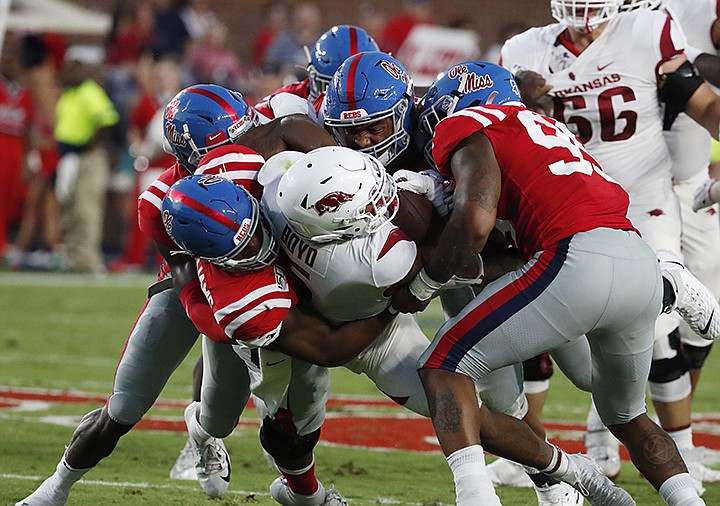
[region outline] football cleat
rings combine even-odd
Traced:
[[[191,438],[188,438],[185,445],[171,470],[169,475],[171,479],[193,481],[197,480],[197,475],[195,467],[195,452],[192,447]]]
[[[63,506],[68,502],[69,492],[63,492],[53,485],[54,475],[45,480],[33,493],[24,499],[16,503],[15,506]]]
[[[584,503],[584,499],[581,493],[570,485],[564,482],[560,482],[549,486],[535,487],[535,491],[538,498],[538,506],[582,506]]]
[[[681,455],[688,469],[690,476],[694,479],[702,483],[716,483],[720,482],[720,471],[710,468],[703,464],[702,459],[704,453],[702,448],[693,448],[689,449],[684,449],[680,450]]]
[[[720,335],[720,305],[712,294],[683,264],[673,252],[666,250],[659,250],[657,254],[660,264],[662,276],[670,282],[675,293],[675,303],[670,307],[664,308],[665,312],[676,310],[695,333],[707,340],[716,340]]]
[[[584,441],[587,453],[598,465],[604,474],[613,481],[619,476],[621,469],[621,463],[619,451],[620,443],[607,428],[599,431],[588,431],[585,435]]]
[[[318,481],[318,490],[310,496],[294,493],[289,487],[284,477],[278,477],[271,483],[270,488],[271,496],[275,501],[284,506],[347,506],[347,501],[336,491],[332,485],[328,490]]]
[[[487,472],[494,486],[505,486],[531,488],[534,484],[521,465],[512,461],[503,458],[499,458],[486,466]]]
[[[562,480],[569,483],[583,495],[594,506],[636,506],[635,502],[628,492],[616,485],[605,475],[594,461],[586,455],[580,454],[566,454],[572,464],[568,472],[569,476],[564,476]]]
[[[203,445],[199,443],[191,436],[190,443],[194,457],[197,478],[204,492],[210,497],[220,497],[226,492],[229,486],[231,471],[230,457],[222,440],[210,437]],[[190,417],[194,417],[199,403],[195,402],[186,407],[184,415],[187,426]]]

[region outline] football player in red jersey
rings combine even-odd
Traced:
[[[283,475],[270,486],[273,498],[285,506],[297,504],[312,506],[346,504],[339,494],[326,489],[315,477],[313,449],[319,438],[329,391],[329,377],[326,368],[305,361],[332,365],[343,363],[361,352],[395,316],[386,311],[369,318],[331,328],[323,319],[297,306],[298,298],[289,279],[286,261],[276,258],[278,248],[269,220],[257,201],[246,189],[221,176],[202,174],[211,160],[199,167],[197,173],[173,184],[163,200],[163,220],[168,232],[183,252],[198,256],[197,271],[190,265],[186,271],[176,272],[175,283],[186,311],[210,339],[223,343],[235,343],[233,347],[246,364],[262,421],[260,441]],[[212,349],[204,348],[203,397],[215,395],[215,388],[226,380],[226,371],[218,366]],[[187,421],[190,435],[204,432],[202,426],[214,423],[214,414],[203,410],[200,419],[193,417]],[[240,413],[245,408],[242,404],[225,407]],[[210,376],[218,381],[211,385]],[[209,312],[209,318],[200,315]]]
[[[21,71],[19,55],[20,51],[19,45],[10,33],[7,46],[1,55],[0,66],[0,148],[3,154],[3,161],[0,167],[0,172],[3,182],[0,198],[0,261],[4,260],[8,229],[12,221],[17,219],[24,197],[23,172],[26,166],[26,157],[30,151],[30,129],[34,114],[32,97],[29,89],[20,83]]]
[[[316,113],[320,113],[326,89],[331,80],[334,73],[347,58],[361,52],[379,50],[376,42],[364,29],[353,25],[336,25],[320,36],[311,50],[305,47],[308,59],[308,75],[306,79],[283,86],[253,106],[263,114],[272,97],[280,93],[288,93],[305,99],[312,104]]]
[[[629,197],[619,184],[609,177],[563,124],[525,109],[511,73],[495,64],[473,63],[450,79],[449,72],[440,76],[427,93],[422,122],[430,135],[432,158],[439,170],[456,181],[454,207],[435,252],[417,276],[394,295],[393,306],[405,312],[423,309],[439,285],[482,248],[497,218],[510,220],[526,264],[487,286],[458,316],[449,320],[439,331],[421,360],[420,374],[428,396],[436,433],[456,479],[457,505],[474,504],[490,487],[479,438],[480,426],[472,381],[499,367],[522,360],[585,334],[590,344],[593,362],[592,389],[601,419],[626,446],[635,465],[669,505],[705,504],[698,494],[674,441],[645,414],[645,382],[652,354],[655,321],[661,309],[663,285],[655,254],[626,217]],[[628,494],[618,494],[608,502],[587,488],[587,498],[594,504],[636,504]],[[567,463],[560,460],[542,472],[563,474]],[[485,85],[466,87],[479,77],[485,78]],[[596,465],[590,460],[577,462],[580,468]]]
[[[659,10],[639,9],[621,13],[623,0],[550,0],[550,9],[557,23],[530,29],[509,39],[501,51],[502,65],[514,72],[524,68],[540,73],[552,87],[549,114],[566,124],[608,174],[620,183],[630,196],[628,215],[643,237],[656,251],[667,250],[662,253],[664,264],[678,263],[681,256],[685,229],[678,200],[678,183],[703,164],[695,165],[703,150],[697,143],[707,142],[707,134],[693,137],[693,147],[672,141],[672,135],[686,130],[680,123],[695,121],[711,135],[717,137],[720,102],[687,59],[685,36],[676,19]],[[684,458],[692,459],[691,364],[698,361],[702,348],[691,361],[683,352],[683,338],[676,314],[658,317],[653,361],[649,377],[649,392],[661,425],[681,449]],[[711,317],[707,330],[704,325],[690,327],[698,336],[697,341],[717,333],[719,321]],[[589,416],[588,448],[602,445],[601,431]],[[694,464],[689,470],[695,479],[715,479],[709,469]],[[616,445],[613,457],[605,459],[613,475],[620,471]],[[599,458],[611,454],[612,445],[590,450]],[[694,4],[692,11],[709,20],[709,11]],[[717,278],[710,272],[710,288],[716,290]],[[688,116],[676,118],[682,111]]]
[[[128,339],[115,375],[112,395],[105,406],[87,414],[76,429],[71,441],[54,474],[33,493],[17,504],[64,505],[74,484],[101,460],[111,454],[119,439],[134,426],[154,403],[169,377],[186,356],[198,338],[199,332],[188,317],[173,287],[170,271],[195,263],[190,258],[169,254],[176,246],[165,230],[160,213],[162,200],[169,187],[176,181],[194,171],[201,157],[208,152],[250,134],[247,144],[255,149],[245,148],[235,158],[245,169],[242,175],[251,187],[264,158],[284,149],[309,149],[334,143],[331,137],[311,119],[295,115],[272,120],[258,115],[237,93],[212,85],[196,85],[181,91],[167,107],[164,124],[165,136],[179,163],[163,173],[141,196],[138,204],[141,229],[152,238],[166,260],[156,284],[150,287],[149,296]],[[222,495],[227,489],[229,477],[229,457],[220,440],[208,437],[191,448],[194,456],[203,457],[197,461],[196,471],[205,492],[212,496]],[[243,405],[249,396],[249,377],[239,358],[227,346],[218,344],[218,356],[225,357],[229,366],[222,369],[234,373],[233,388],[220,389],[227,397],[228,404]],[[230,434],[238,419],[222,417],[222,427],[212,427],[220,433]],[[212,170],[222,171],[224,167],[220,164]],[[198,405],[191,404],[193,416]]]
[[[310,290],[313,308],[336,325],[342,325],[383,313],[388,308],[394,283],[412,276],[419,269],[417,247],[388,222],[396,211],[394,185],[382,166],[370,156],[339,147],[327,147],[304,154],[285,151],[267,161],[258,178],[264,186],[262,209],[276,230],[296,280]],[[354,335],[355,342],[334,345],[335,358],[321,351],[308,354],[309,341],[300,349],[303,339],[294,338],[297,320],[294,315],[302,306],[294,306],[293,283],[287,283],[287,258],[278,261],[266,277],[267,288],[262,289],[233,265],[242,255],[243,240],[225,241],[226,236],[247,237],[245,222],[236,217],[245,215],[216,180],[206,180],[201,191],[174,192],[185,180],[175,184],[164,200],[170,232],[181,248],[197,256],[201,283],[193,281],[182,298],[193,302],[184,304],[193,318],[210,304],[218,329],[207,328],[208,335],[219,341],[243,341],[245,346],[236,349],[247,357],[247,346],[260,347],[260,358],[270,348],[326,365],[343,365],[354,372],[367,374],[385,394],[417,413],[430,416],[416,370],[416,362],[428,342],[412,316],[403,314],[387,324],[374,342],[349,362],[358,349],[347,348],[373,336]],[[534,435],[527,425],[506,415],[494,414],[484,408],[480,411],[485,421],[483,440],[490,450],[517,458],[529,466],[545,467],[563,453]],[[297,504],[298,492],[287,485],[293,474],[274,481],[270,493],[283,505]],[[259,367],[277,377],[276,365],[286,360],[286,367],[294,368],[297,362],[274,355],[271,367],[265,359],[247,363],[252,376]],[[583,486],[612,490],[615,486],[598,471],[583,476]],[[311,448],[315,440],[300,439],[297,445],[288,445],[295,451],[306,451],[304,465],[312,462]],[[279,374],[282,385],[296,386],[311,378],[305,376],[295,383],[292,376]],[[272,314],[279,315],[288,311],[282,328]],[[216,202],[231,202],[230,207],[215,210]],[[279,449],[271,444],[265,447],[274,457]],[[320,489],[318,498],[302,500],[321,502],[325,490]],[[306,403],[312,413],[323,405]],[[260,324],[268,324],[260,333],[254,329]],[[300,416],[292,416],[296,422],[305,423]],[[217,157],[217,149],[206,158]],[[374,258],[369,263],[357,258]],[[307,428],[298,434],[309,436]],[[566,474],[575,480],[574,470]],[[276,298],[289,299],[285,305]],[[279,457],[288,458],[288,449]],[[316,416],[310,427],[320,422]],[[261,272],[252,277],[260,281]],[[261,252],[269,247],[252,250]]]

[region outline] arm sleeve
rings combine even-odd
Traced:
[[[196,279],[186,284],[182,289],[179,295],[180,300],[186,312],[198,331],[214,341],[225,344],[230,344],[230,341],[225,334],[223,329],[215,320],[212,309],[209,305],[205,296],[200,287],[200,282]]]

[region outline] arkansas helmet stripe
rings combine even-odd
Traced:
[[[352,62],[348,71],[348,78],[346,88],[346,101],[348,105],[348,109],[352,110],[356,108],[355,87],[355,83],[356,71],[360,61],[363,57],[361,53],[358,57],[354,58]]]
[[[238,231],[240,225],[227,217],[226,216],[199,202],[185,194],[171,188],[166,195],[171,199],[181,203],[198,212],[236,232]]]
[[[221,106],[230,117],[231,117],[233,121],[237,121],[239,119],[236,111],[232,108],[228,102],[218,95],[210,91],[200,88],[194,87],[190,87],[185,91],[196,93],[204,96],[214,101]]]
[[[358,42],[357,29],[354,27],[350,27],[349,31],[349,35],[350,41],[349,39],[350,46],[349,50],[350,50],[349,54],[352,55],[356,54],[358,51]]]

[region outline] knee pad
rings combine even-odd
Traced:
[[[703,366],[712,348],[712,345],[700,347],[684,343],[683,346],[684,354],[688,360],[690,369],[701,369]]]
[[[689,373],[684,373],[681,377],[672,381],[664,382],[649,382],[649,389],[651,400],[666,403],[675,402],[684,399],[690,395],[691,391],[691,383]]]
[[[138,423],[149,409],[144,401],[131,395],[127,395],[122,393],[118,394],[116,393],[109,398],[107,404],[108,417],[120,425],[134,425]]]
[[[527,381],[536,381],[549,380],[553,373],[553,363],[548,353],[542,353],[542,354],[527,360],[523,362],[523,367],[524,379]]]
[[[266,416],[263,420],[260,430],[260,442],[265,451],[275,459],[290,459],[299,457],[312,452],[319,439],[320,433],[320,428],[304,436],[299,436],[293,427],[285,427],[285,424],[280,420]]]
[[[529,408],[528,402],[526,396],[522,393],[516,400],[510,408],[504,412],[506,414],[517,419],[521,420],[525,417],[528,412]]]
[[[649,381],[656,383],[669,383],[677,380],[690,370],[690,363],[685,353],[683,353],[680,343],[680,335],[677,329],[668,335],[668,340],[670,348],[677,351],[674,357],[652,360],[649,376]]]

